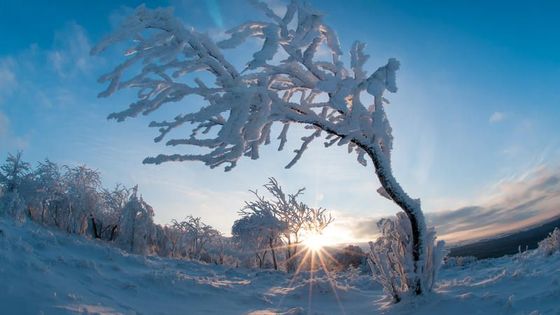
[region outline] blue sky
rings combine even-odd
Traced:
[[[393,169],[397,178],[410,194],[421,198],[425,210],[447,234],[453,233],[448,226],[457,218],[447,211],[476,207],[479,211],[470,211],[469,223],[488,233],[542,219],[558,213],[558,162],[560,158],[560,22],[557,18],[560,3],[553,1],[514,2],[494,1],[311,1],[316,8],[325,13],[327,22],[337,33],[345,52],[356,38],[367,43],[367,51],[372,57],[366,66],[370,73],[392,56],[399,59],[402,65],[398,75],[399,93],[389,95],[391,102],[387,109],[394,131]],[[292,157],[291,150],[298,145],[298,135],[293,135],[288,150],[276,152],[273,145],[262,153],[260,161],[242,160],[237,168],[228,173],[195,163],[175,163],[156,166],[141,164],[142,159],[166,149],[151,140],[158,134],[146,126],[151,119],[142,117],[119,124],[105,119],[108,114],[128,106],[133,99],[131,94],[123,93],[108,99],[99,99],[95,96],[105,87],[97,83],[97,78],[121,61],[116,50],[92,58],[89,49],[113,29],[140,1],[98,1],[94,4],[76,1],[8,1],[0,2],[2,36],[0,42],[0,157],[20,149],[28,161],[37,161],[47,157],[60,163],[77,164],[84,163],[101,171],[106,187],[119,182],[128,185],[138,184],[145,198],[156,210],[156,221],[163,223],[193,213],[227,233],[245,199],[251,198],[248,189],[256,189],[274,175],[290,191],[307,186],[305,199],[309,204],[333,210],[337,219],[333,234],[341,240],[364,240],[372,237],[371,227],[376,218],[395,213],[396,207],[375,193],[378,185],[371,167],[363,168],[341,148],[323,149],[318,141],[291,170],[283,169]],[[215,35],[247,19],[265,19],[244,1],[185,1],[150,1],[149,6],[174,6],[176,14],[187,24]],[[501,214],[486,222],[480,215],[483,211]],[[283,1],[268,1],[275,10],[281,10]],[[253,52],[239,52],[239,61],[248,58]],[[466,234],[457,234],[453,240],[460,240]],[[514,223],[503,219],[513,217]]]

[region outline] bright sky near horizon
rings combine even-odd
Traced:
[[[353,41],[357,39],[368,44],[366,50],[371,57],[366,66],[370,73],[392,56],[401,61],[397,81],[399,92],[388,96],[391,102],[387,109],[394,136],[393,167],[396,177],[411,195],[422,199],[424,209],[443,237],[453,241],[500,232],[559,214],[560,184],[560,26],[560,1],[511,2],[495,1],[375,1],[371,0],[331,1],[313,0],[313,6],[326,15],[326,22],[337,32],[346,55]],[[36,162],[45,158],[64,164],[84,164],[101,171],[105,186],[138,184],[144,197],[155,209],[157,222],[164,223],[193,213],[227,234],[244,200],[251,198],[248,189],[257,189],[273,175],[290,192],[306,186],[305,202],[332,210],[336,219],[329,236],[335,241],[361,241],[373,238],[375,218],[396,213],[397,207],[374,192],[379,186],[371,166],[364,168],[343,147],[324,149],[318,140],[292,169],[284,169],[299,142],[297,135],[292,135],[287,149],[278,153],[274,142],[256,162],[245,158],[232,172],[208,168],[198,163],[174,163],[157,166],[141,164],[142,159],[168,149],[152,142],[157,132],[147,126],[153,117],[142,117],[121,123],[106,120],[107,114],[127,107],[134,99],[131,93],[122,93],[108,99],[99,99],[95,96],[105,88],[96,80],[123,59],[114,50],[94,58],[88,54],[91,47],[110,32],[140,1],[24,1],[1,1],[0,41],[0,158],[4,159],[7,153],[23,149],[25,160]],[[172,6],[186,24],[216,36],[244,21],[266,18],[244,1],[196,0],[149,1],[148,7]],[[247,61],[252,52],[239,52],[233,58]],[[275,10],[282,10],[283,0],[268,1]]]

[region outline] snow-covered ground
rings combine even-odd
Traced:
[[[394,306],[385,300],[379,286],[371,282],[369,277],[350,273],[340,274],[330,281],[326,276],[315,276],[313,281],[309,281],[309,273],[293,279],[281,272],[250,270],[153,257],[130,255],[103,242],[90,240],[28,223],[17,226],[10,220],[0,217],[0,314],[71,314],[75,313],[128,314],[393,314],[532,314],[560,314],[560,253],[547,257],[531,252],[511,257],[481,261],[462,267],[451,267],[443,269],[434,293],[421,298],[406,300]]]

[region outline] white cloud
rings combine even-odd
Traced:
[[[16,63],[14,59],[9,57],[7,58],[1,58],[0,61],[0,103],[3,103],[3,98],[13,93],[18,87],[18,83],[15,71]]]
[[[503,121],[505,118],[505,113],[501,112],[494,112],[489,118],[489,122],[492,123],[497,123]]]
[[[9,130],[9,121],[7,117],[1,111],[0,114],[0,139],[7,137]]]
[[[10,119],[2,112],[0,112],[0,148],[2,148],[2,153],[5,153],[5,151],[20,150],[26,149],[28,146],[28,140],[22,137],[18,137],[13,134],[10,127]]]
[[[60,77],[65,78],[70,77],[76,74],[88,74],[93,70],[95,62],[98,57],[90,56],[90,52],[92,45],[84,29],[78,24],[72,23],[62,30],[55,33],[53,48],[47,52],[47,58],[52,68]]]

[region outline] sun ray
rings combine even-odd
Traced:
[[[308,282],[309,287],[308,302],[308,314],[311,314],[312,304],[312,293],[313,289],[314,273],[314,267],[313,269],[315,259],[315,255],[313,252],[311,255],[311,263],[310,274],[310,278]]]
[[[342,314],[346,314],[339,297],[338,293],[336,289],[336,285],[334,282],[334,277],[332,277],[330,272],[329,272],[327,267],[321,256],[318,256],[321,265],[323,269],[327,276],[327,279],[335,296],[335,298],[340,309]]]
[[[303,267],[303,265],[300,261],[300,263],[296,269],[288,285],[288,288],[292,288],[298,275]],[[308,257],[310,253],[309,251],[305,251],[305,255],[302,260],[302,262],[306,260]],[[282,304],[285,297],[285,295],[283,295],[280,300],[277,307],[281,307]],[[295,255],[299,255],[299,252],[298,254]]]

